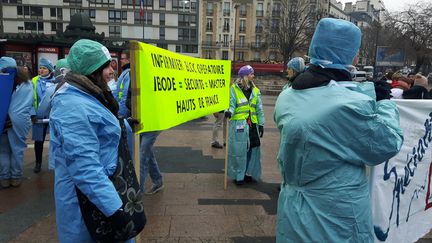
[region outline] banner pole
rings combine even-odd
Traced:
[[[139,112],[138,103],[138,97],[139,93],[138,84],[137,80],[139,79],[139,75],[137,75],[137,72],[139,64],[139,60],[136,54],[136,51],[139,50],[138,43],[132,40],[129,44],[129,50],[130,60],[131,66],[130,64],[131,72],[130,70],[131,80],[130,84],[131,92],[131,110],[132,108],[131,114],[134,119],[139,119],[138,110]],[[138,182],[140,182],[140,137],[138,133],[134,132],[133,135],[133,156],[135,172]],[[135,238],[135,242],[141,242],[141,237],[142,231]],[[134,124],[134,131],[138,130],[140,124]]]
[[[224,117],[223,119],[227,119],[226,122],[225,131],[226,135],[225,140],[226,147],[225,148],[225,153],[224,170],[224,190],[227,190],[227,178],[228,160],[228,153],[229,143],[228,145],[229,138],[228,140],[229,134],[229,119]]]

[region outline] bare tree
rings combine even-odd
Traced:
[[[276,47],[279,51],[284,62],[287,63],[296,51],[306,51],[310,41],[317,22],[317,17],[319,14],[315,5],[311,6],[310,1],[302,0],[274,0],[271,14],[269,14],[265,21],[265,25],[267,34],[267,40],[271,46]]]
[[[430,65],[432,58],[432,7],[432,3],[419,3],[417,4],[408,6],[407,10],[400,12],[391,14],[389,21],[389,25],[394,27],[396,30],[394,38],[396,40],[394,44],[406,48],[406,51],[414,56],[416,63],[415,71],[426,71],[425,68]]]

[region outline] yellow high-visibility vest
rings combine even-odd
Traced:
[[[32,78],[33,87],[34,101],[33,105],[36,110],[37,110],[38,106],[38,100],[36,86],[37,88],[37,80],[39,79],[39,75],[36,76]]]
[[[257,124],[258,122],[256,109],[257,103],[257,99],[259,91],[258,88],[254,87],[252,89],[252,94],[253,96],[251,100],[248,100],[240,88],[235,84],[232,85],[236,96],[236,100],[237,106],[234,112],[234,114],[231,118],[231,120],[244,120],[248,118],[250,115],[251,119],[252,123],[253,123]]]

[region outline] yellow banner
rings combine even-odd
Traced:
[[[212,60],[196,58],[179,54],[147,44],[135,41],[131,41],[131,54],[132,60],[131,64],[132,84],[136,80],[132,95],[136,95],[136,105],[135,116],[139,119],[140,123],[138,133],[150,131],[164,130],[194,119],[227,109],[229,106],[229,94],[231,71],[231,61],[223,60]]]

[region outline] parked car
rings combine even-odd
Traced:
[[[362,82],[367,80],[367,73],[364,71],[355,71],[354,74],[353,81]]]

